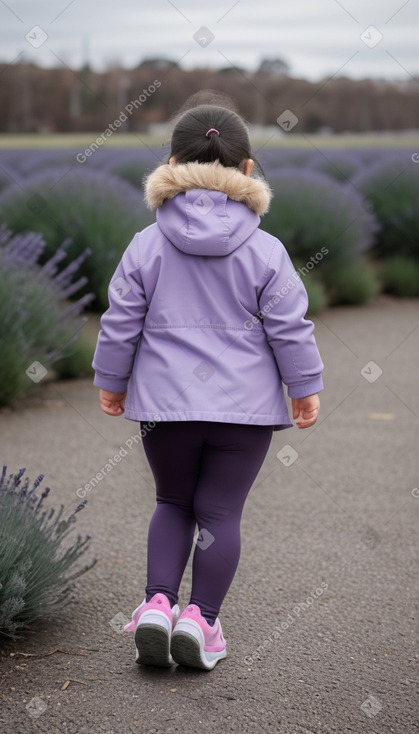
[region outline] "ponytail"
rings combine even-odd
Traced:
[[[238,114],[232,110],[216,105],[201,104],[184,112],[176,124],[172,133],[170,157],[174,157],[177,164],[192,162],[207,163],[218,161],[226,167],[240,168],[245,161],[253,157],[247,128],[244,122]],[[259,170],[264,175],[260,165],[256,164]]]

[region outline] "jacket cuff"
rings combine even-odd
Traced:
[[[288,387],[288,396],[293,399],[298,399],[310,396],[315,394],[323,390],[323,382],[322,377],[320,374],[318,377],[312,378],[308,381],[303,383],[296,384]]]
[[[106,376],[96,373],[94,377],[93,383],[96,387],[116,393],[121,393],[126,392],[128,383],[128,379],[123,379],[111,376]]]

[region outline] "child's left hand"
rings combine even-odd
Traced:
[[[303,429],[314,425],[317,419],[320,407],[320,400],[318,394],[313,394],[313,395],[298,399],[292,399],[293,417],[299,429]]]
[[[100,405],[102,410],[107,414],[111,416],[121,416],[124,412],[124,405],[127,392],[121,393],[114,393],[106,390],[100,389]]]

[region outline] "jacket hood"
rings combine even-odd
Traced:
[[[224,256],[235,250],[256,230],[260,223],[260,215],[267,212],[272,195],[268,186],[264,181],[246,176],[237,169],[224,167],[218,161],[214,163],[191,163],[172,166],[167,164],[161,166],[148,176],[145,185],[145,196],[147,204],[151,209],[157,209],[156,216],[158,226],[165,236],[180,250],[188,254],[212,256]]]

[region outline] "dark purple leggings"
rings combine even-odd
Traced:
[[[157,505],[149,525],[146,598],[147,602],[156,592],[165,593],[172,605],[178,602],[178,590],[190,554],[197,523],[199,531],[193,556],[191,602],[197,604],[205,618],[213,625],[236,571],[240,555],[240,522],[245,501],[269,448],[273,430],[271,426],[247,425],[198,421],[160,422],[147,432],[143,440],[144,449],[155,479]]]

